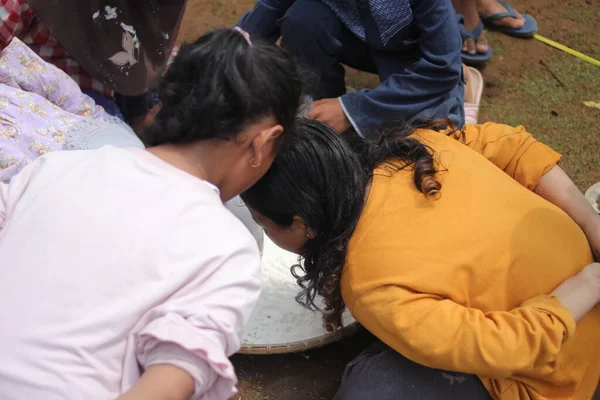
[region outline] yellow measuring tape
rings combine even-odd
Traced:
[[[548,45],[556,48],[576,57],[580,59],[590,63],[596,66],[600,67],[600,61],[579,52],[561,44],[539,35],[540,34],[536,34],[532,37]]]

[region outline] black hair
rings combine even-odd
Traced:
[[[292,266],[292,273],[302,289],[295,299],[302,305],[313,310],[319,309],[314,301],[317,294],[324,297],[328,321],[339,327],[345,306],[341,295],[340,280],[346,257],[347,246],[364,206],[366,189],[375,168],[384,164],[391,173],[404,169],[413,169],[415,186],[427,196],[435,198],[442,186],[435,178],[436,171],[432,150],[414,138],[409,137],[415,129],[424,128],[438,130],[446,129],[452,125],[449,121],[424,121],[415,124],[399,123],[394,127],[383,130],[373,139],[364,139],[356,135],[343,136],[322,124],[311,120],[298,120],[292,133],[282,139],[279,151],[270,169],[255,185],[242,194],[243,199],[249,207],[272,220],[281,227],[289,227],[297,214],[316,234],[315,238],[308,241],[301,253],[303,265]]]
[[[270,115],[286,130],[291,125],[300,105],[302,86],[299,71],[292,57],[280,47],[253,39],[251,46],[240,32],[229,29],[216,29],[204,35],[191,44],[184,44],[158,85],[157,92],[161,107],[153,122],[145,129],[142,138],[147,146],[166,144],[184,144],[207,139],[231,139],[248,126]]]

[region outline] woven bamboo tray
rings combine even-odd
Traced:
[[[295,297],[300,289],[290,271],[291,266],[298,263],[297,255],[282,250],[265,236],[264,243],[261,270],[261,278],[263,285],[261,295],[246,327],[246,333],[241,345],[241,353],[248,354],[278,354],[302,351],[322,346],[339,340],[355,331],[356,327],[355,321],[348,311],[342,315],[342,328],[330,333],[323,327],[322,314],[308,310],[297,303]]]
[[[238,353],[245,354],[284,354],[304,351],[321,347],[338,341],[347,336],[354,334],[357,329],[357,323],[352,323],[352,324],[339,329],[334,332],[315,338],[303,341],[279,344],[261,345],[242,345],[241,349]]]

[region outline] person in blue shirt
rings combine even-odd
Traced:
[[[251,35],[274,41],[281,37],[281,45],[294,55],[301,66],[319,78],[311,94],[315,101],[306,115],[328,125],[340,133],[352,127],[363,137],[373,133],[386,121],[402,119],[412,121],[422,118],[449,118],[459,128],[464,124],[464,86],[461,59],[462,40],[457,16],[449,0],[259,0],[254,8],[241,18],[239,25]],[[346,93],[343,64],[361,70],[378,74],[382,83],[375,88]]]

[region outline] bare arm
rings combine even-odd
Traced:
[[[594,263],[587,266],[578,274],[568,279],[559,285],[551,294],[557,298],[569,311],[577,323],[584,316],[594,307],[600,302],[600,263]]]
[[[600,217],[567,175],[557,164],[550,171],[543,175],[534,191],[539,195],[560,208],[564,211],[581,227],[589,241],[596,260],[600,261]]]
[[[144,373],[138,382],[127,392],[119,397],[117,400],[186,400],[190,398],[194,391],[194,381],[192,377],[183,370],[172,365],[163,364],[150,366]]]

